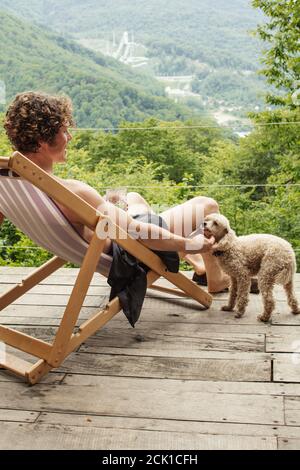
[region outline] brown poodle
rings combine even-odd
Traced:
[[[223,271],[231,277],[231,284],[229,302],[221,310],[232,311],[237,306],[236,318],[242,317],[248,303],[251,277],[257,276],[259,288],[263,296],[264,312],[257,318],[265,322],[269,321],[275,306],[273,294],[273,288],[275,284],[283,285],[287,295],[287,300],[293,314],[299,314],[300,311],[293,287],[293,280],[296,269],[296,262],[295,255],[291,246],[288,242],[276,236],[265,234],[256,234],[238,237],[230,227],[228,219],[222,215],[217,213],[208,215],[204,222],[204,232],[206,236],[214,235],[216,242],[213,248],[213,253],[217,258]]]

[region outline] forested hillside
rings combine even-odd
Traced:
[[[65,93],[71,96],[74,103],[76,120],[79,126],[86,127],[101,127],[116,125],[122,120],[139,121],[153,115],[168,120],[180,119],[191,115],[189,111],[165,98],[163,88],[159,83],[147,76],[134,73],[127,67],[112,59],[107,58],[83,48],[76,43],[63,38],[50,32],[45,32],[40,28],[0,11],[0,79],[5,83],[7,101],[17,93],[25,90],[32,89],[58,93]]]
[[[29,2],[25,0],[0,0],[0,6],[45,24],[60,31],[78,36],[103,37],[114,31],[118,34],[126,30],[134,32],[136,40],[150,44],[163,45],[172,44],[176,47],[178,55],[183,55],[218,66],[232,66],[252,69],[257,63],[258,53],[257,42],[250,40],[247,34],[247,30],[254,29],[260,17],[257,11],[252,9],[248,0],[175,0],[168,2],[161,0],[113,0],[108,8],[107,0],[88,0],[84,2],[77,0],[36,0]]]
[[[36,0],[30,3],[25,0],[0,0],[0,6],[41,23],[60,32],[80,39],[91,40],[91,48],[97,43],[97,39],[112,42],[113,32],[118,43],[124,31],[134,35],[134,40],[145,45],[150,62],[149,72],[158,75],[177,75],[194,74],[193,91],[201,94],[204,100],[214,100],[217,107],[222,100],[228,106],[242,106],[249,110],[262,103],[261,95],[264,90],[264,82],[255,75],[258,65],[258,58],[261,47],[260,42],[249,34],[262,19],[262,15],[251,7],[251,0],[173,0],[169,2],[162,0],[114,0],[108,5],[106,0],[90,0],[83,2],[79,0]]]

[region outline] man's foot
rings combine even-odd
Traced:
[[[195,272],[192,278],[193,281],[202,286],[208,286],[208,289],[209,293],[217,293],[226,292],[229,290],[230,282],[230,277],[226,275],[223,276],[220,280],[216,281],[210,281],[208,284],[206,273],[199,275]]]
[[[184,260],[192,266],[196,274],[197,275],[201,276],[201,275],[205,274],[206,270],[201,254],[186,254],[183,258]]]
[[[199,285],[203,286],[207,286],[207,278],[206,273],[201,274],[199,275],[198,273],[194,272],[193,278],[191,279]]]

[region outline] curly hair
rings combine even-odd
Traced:
[[[65,125],[70,126],[74,125],[72,114],[72,104],[70,98],[62,96],[52,96],[47,94],[34,92],[26,92],[18,94],[10,105],[6,113],[4,125],[7,135],[14,148],[21,152],[29,152],[36,153],[39,149],[41,141],[52,144],[60,128]]]

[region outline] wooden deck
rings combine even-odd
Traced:
[[[272,319],[272,325],[259,323],[255,318],[262,308],[260,296],[251,295],[250,305],[243,319],[235,319],[233,314],[219,311],[227,294],[216,295],[211,309],[204,311],[194,302],[151,291],[146,299],[140,320],[133,330],[121,312],[97,334],[91,338],[65,361],[63,365],[37,385],[30,387],[19,379],[0,370],[0,449],[231,449],[300,449],[300,317],[290,314],[282,291],[278,288],[276,292],[277,310]],[[2,312],[0,323],[11,326],[49,341],[55,333],[77,272],[75,269],[62,269]],[[79,320],[86,319],[106,301],[109,292],[105,279],[98,275],[94,279]],[[21,268],[0,268],[0,288],[3,292],[11,283],[20,282],[29,269]],[[300,300],[300,273],[297,277],[297,292]]]

